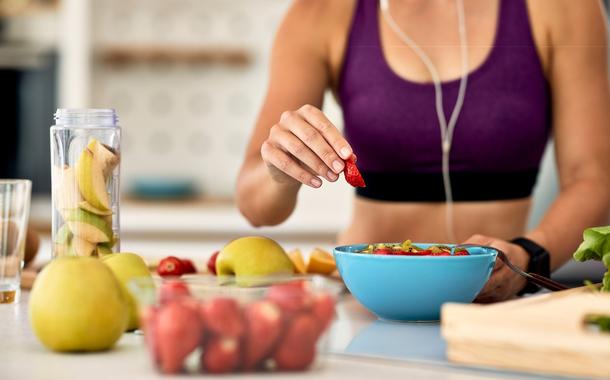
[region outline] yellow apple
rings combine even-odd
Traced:
[[[218,275],[255,276],[260,276],[276,274],[289,274],[294,273],[294,268],[292,262],[284,250],[278,243],[271,239],[264,237],[252,236],[254,237],[245,237],[234,240],[226,245],[221,251],[217,258],[216,265],[216,270]]]
[[[113,272],[121,284],[121,288],[124,293],[129,305],[129,320],[127,328],[128,331],[137,329],[139,326],[139,315],[136,301],[128,289],[128,283],[134,279],[139,278],[150,278],[152,283],[152,278],[149,270],[146,264],[142,258],[136,254],[132,253],[114,253],[103,256],[101,259]]]
[[[32,329],[43,345],[52,350],[63,352],[94,351],[110,349],[124,332],[128,321],[128,306],[120,285],[110,269],[99,260],[91,257],[75,257],[67,256],[55,259],[42,270],[34,284],[30,295],[29,306],[29,316]]]

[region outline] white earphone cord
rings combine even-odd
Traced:
[[[450,155],[453,135],[464,101],[468,78],[468,59],[467,40],[464,5],[462,0],[456,0],[458,17],[460,44],[462,63],[462,74],[458,91],[458,95],[449,122],[447,122],[443,107],[443,103],[442,86],[438,72],[428,56],[410,37],[406,35],[396,23],[390,13],[389,0],[380,0],[382,12],[384,19],[397,36],[403,40],[422,61],[430,73],[434,84],[435,92],[435,105],[440,127],[442,147],[442,167],[443,183],[446,201],[446,232],[449,240],[456,243],[453,218],[453,197],[449,171]]]

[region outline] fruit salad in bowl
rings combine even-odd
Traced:
[[[318,353],[324,348],[325,335],[334,317],[337,286],[322,277],[295,278],[291,276],[272,276],[265,279],[259,277],[247,282],[252,286],[242,286],[244,279],[231,281],[231,277],[187,276],[182,278],[156,278],[154,282],[136,280],[130,284],[130,288],[138,300],[142,327],[149,352],[156,368],[164,374],[193,373],[219,374],[240,372],[303,371],[320,364]]]
[[[347,288],[360,303],[381,319],[396,321],[439,321],[441,305],[448,302],[468,303],[474,300],[489,278],[495,263],[497,251],[490,247],[469,246],[465,248],[452,245],[421,243],[413,243],[408,240],[402,243],[382,243],[341,246],[334,249],[334,255],[339,272]]]

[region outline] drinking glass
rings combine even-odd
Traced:
[[[20,278],[23,265],[30,207],[31,181],[25,180],[0,179],[0,303],[15,303],[19,301],[20,291]]]

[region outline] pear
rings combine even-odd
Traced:
[[[106,211],[110,210],[110,198],[106,186],[106,179],[104,175],[104,170],[103,166],[99,161],[95,159],[93,152],[87,148],[82,153],[76,166],[76,176],[78,187],[83,198],[92,206],[102,211]]]
[[[93,154],[95,159],[101,164],[103,173],[105,178],[109,177],[119,163],[120,159],[117,151],[113,148],[107,145],[100,143],[97,139],[91,138],[87,147]]]
[[[52,260],[37,277],[30,294],[28,318],[35,336],[49,349],[60,352],[84,352],[105,350],[111,348],[121,337],[128,323],[129,311],[128,304],[119,282],[111,270],[98,259],[90,257],[63,257]]]
[[[100,216],[81,209],[75,209],[67,212],[66,211],[65,220],[73,235],[92,243],[107,243],[113,240],[113,232],[111,227]]]

